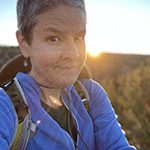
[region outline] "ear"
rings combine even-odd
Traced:
[[[17,30],[16,32],[16,36],[19,46],[20,49],[22,54],[25,58],[28,58],[30,56],[29,53],[30,47],[24,38],[24,36],[23,36],[21,31]]]

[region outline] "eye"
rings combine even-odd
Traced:
[[[59,41],[59,37],[55,36],[52,36],[48,38],[49,42],[58,42]]]
[[[74,38],[76,39],[74,40],[79,41],[83,41],[84,40],[84,36],[78,36]]]

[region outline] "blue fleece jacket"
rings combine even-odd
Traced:
[[[77,143],[79,150],[86,150],[85,142],[90,150],[134,150],[135,148],[129,145],[121,128],[118,122],[114,111],[108,98],[106,93],[102,87],[96,82],[92,80],[83,80],[82,82],[86,88],[89,94],[90,98],[89,104],[90,108],[88,114],[75,88],[71,85],[66,88],[69,98],[70,102],[70,106],[71,112],[75,119],[80,135],[80,137],[78,133]],[[30,138],[26,149],[29,150],[74,150],[74,144],[72,139],[70,135],[63,129],[59,125],[44,109],[41,105],[40,101],[40,97],[41,93],[40,89],[36,82],[31,77],[26,74],[18,73],[16,77],[19,81],[23,90],[29,106],[31,113],[32,117],[32,121],[37,125],[37,129],[35,135],[31,138]],[[15,132],[16,114],[12,105],[11,101],[8,96],[3,89],[0,89],[0,150],[8,150],[13,137]],[[68,101],[65,93],[62,97],[64,102],[67,107],[68,105]]]

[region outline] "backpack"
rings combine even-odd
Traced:
[[[18,120],[17,119],[18,126],[16,126],[16,130],[14,131],[17,131],[10,145],[10,149],[12,150],[21,149],[21,150],[25,150],[26,147],[29,139],[31,137],[35,134],[36,130],[36,124],[32,122],[31,117],[31,113],[29,107],[28,109],[28,104],[25,97],[22,89],[19,82],[16,78],[11,78],[14,77],[16,73],[20,71],[24,72],[28,72],[31,68],[31,65],[29,61],[29,67],[25,66],[24,68],[23,64],[24,60],[23,56],[19,55],[16,56],[16,57],[11,60],[4,66],[2,68],[0,72],[0,79],[2,79],[0,83],[0,84],[9,96],[14,106],[15,110],[17,114]],[[80,80],[78,80],[74,85],[74,86],[78,93],[88,113],[89,109],[89,96],[87,91],[83,84],[82,84]],[[79,77],[79,79],[83,79],[85,76],[85,71],[89,71],[84,67]],[[11,67],[15,65],[18,64],[17,66],[17,68],[13,69],[13,73],[10,74],[10,72],[7,75],[8,70],[10,71],[9,66],[10,67]],[[5,72],[6,74],[5,78],[2,78],[3,75],[4,77]],[[19,67],[18,65],[22,64]],[[21,61],[18,63],[17,62]],[[89,79],[89,74],[88,77]]]

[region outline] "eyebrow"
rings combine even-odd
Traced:
[[[65,31],[61,31],[52,27],[50,27],[44,30],[46,32],[49,31],[47,32],[59,33],[57,34],[67,33]]]
[[[59,34],[66,33],[66,31],[61,31],[52,27],[50,27],[46,29],[43,31],[48,32],[46,31],[55,33]],[[77,33],[75,34],[80,35],[85,35],[86,34],[86,30],[82,30]]]
[[[86,34],[86,30],[85,30],[78,32],[77,35],[85,35]]]

